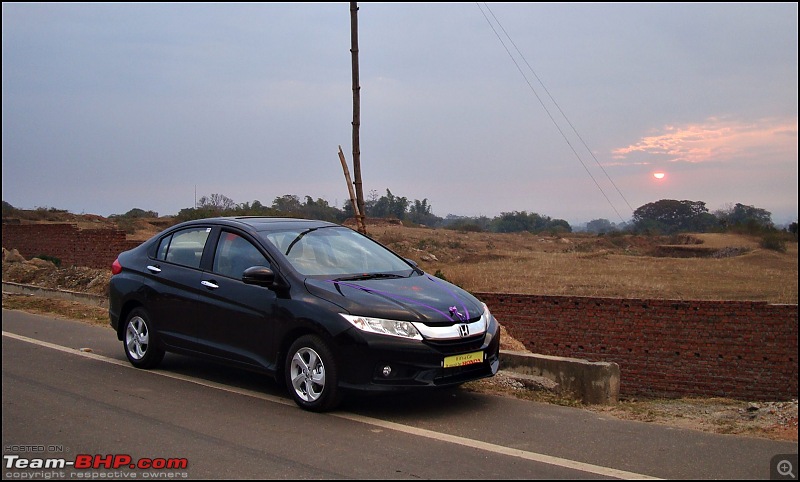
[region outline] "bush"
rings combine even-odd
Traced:
[[[455,230],[463,232],[484,232],[484,229],[476,223],[472,222],[458,221],[445,226],[444,225],[445,229]]]
[[[2,201],[2,218],[10,217],[14,217],[19,216],[19,210],[6,201]]]
[[[130,217],[119,217],[116,223],[118,229],[123,231],[127,234],[135,234],[137,228],[137,224],[136,219],[138,218]]]
[[[139,208],[133,208],[120,217],[127,218],[159,218],[158,213],[153,211],[146,211]]]
[[[786,242],[783,237],[778,233],[769,233],[764,235],[760,242],[760,246],[765,249],[767,249],[784,253],[787,251]]]

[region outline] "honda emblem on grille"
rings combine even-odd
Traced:
[[[459,325],[460,336],[463,337],[465,337],[469,335],[469,326],[466,324],[463,324]]]

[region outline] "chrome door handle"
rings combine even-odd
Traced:
[[[162,270],[158,267],[153,265],[148,265],[147,268],[150,271],[155,274],[162,272],[160,271]]]
[[[202,282],[201,280],[201,285],[211,289],[216,289],[220,286],[211,281],[203,280]]]

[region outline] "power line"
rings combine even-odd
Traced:
[[[476,4],[481,12],[502,45],[544,110],[575,156],[584,168],[598,189],[622,222],[626,222],[588,168],[585,163],[551,113],[510,50],[490,19],[486,14],[480,4]],[[486,3],[484,1],[484,6],[518,54],[533,75],[556,108],[585,148],[625,202],[630,210],[634,211],[630,204],[602,166],[554,98],[528,62],[511,37]]]

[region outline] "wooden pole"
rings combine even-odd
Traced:
[[[358,52],[358,30],[357,13],[358,9],[357,2],[350,2],[351,20],[351,41],[352,75],[353,105],[352,140],[354,171],[355,180],[354,182],[358,209],[359,231],[366,235],[366,226],[364,217],[365,209],[361,173],[360,148],[359,138],[360,120],[360,94],[359,75]]]
[[[366,228],[363,224],[364,222],[359,210],[354,190],[346,160],[340,145],[338,153],[341,162],[348,188],[352,207],[355,219],[356,219],[359,232],[366,233]]]

